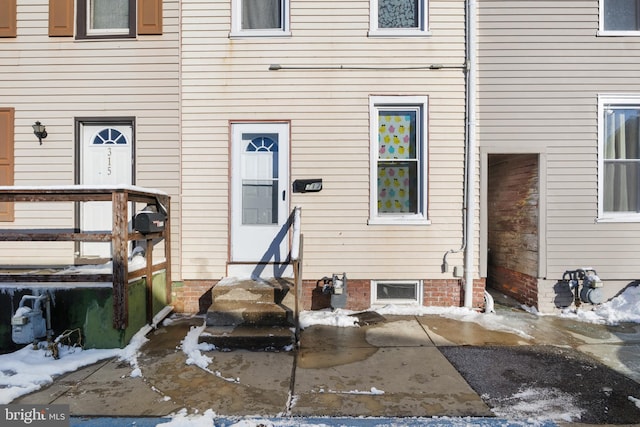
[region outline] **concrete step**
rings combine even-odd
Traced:
[[[225,278],[218,283],[212,290],[212,300],[216,301],[245,301],[254,302],[279,303],[285,296],[293,285],[291,282],[285,279],[274,279],[276,278],[255,280],[249,279]]]
[[[267,283],[250,280],[245,280],[239,281],[231,279],[223,280],[212,289],[212,297],[213,301],[240,301],[274,303],[274,288]]]
[[[199,343],[206,343],[215,345],[219,349],[237,349],[260,350],[268,350],[273,349],[280,350],[295,343],[294,327],[274,326],[207,326],[199,338]]]
[[[207,326],[232,326],[245,325],[254,326],[258,325],[263,326],[272,326],[276,325],[285,326],[289,326],[293,317],[291,312],[282,306],[274,303],[253,302],[241,301],[222,301],[214,300],[207,312],[206,319]]]

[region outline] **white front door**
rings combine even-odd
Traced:
[[[264,263],[279,265],[286,261],[288,254],[288,220],[289,216],[288,201],[289,178],[288,174],[289,130],[288,123],[237,123],[232,125],[231,214],[231,263],[263,264],[262,268],[254,267],[250,274],[257,276],[276,276],[272,270],[265,271]]]
[[[102,124],[81,124],[80,163],[80,180],[79,184],[89,186],[112,185],[132,185],[133,168],[132,145],[133,126],[129,123],[106,123]],[[112,204],[108,202],[86,202],[81,204],[80,211],[80,227],[82,231],[112,231]],[[109,258],[111,254],[111,243],[81,242],[80,247],[80,258]]]

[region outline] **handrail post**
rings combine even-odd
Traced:
[[[161,197],[160,202],[163,206],[165,213],[165,227],[163,231],[165,258],[166,263],[165,272],[166,277],[165,280],[165,304],[170,305],[172,300],[171,289],[172,278],[171,257],[171,249],[172,251],[171,242],[171,212],[170,205],[171,201],[169,197]]]
[[[291,256],[294,274],[295,298],[295,337],[296,345],[298,345],[300,332],[299,319],[299,302],[301,298],[302,282],[302,264],[303,242],[303,237],[301,233],[301,207],[297,206],[294,208],[293,229],[293,236],[291,252]]]
[[[128,225],[127,216],[128,194],[122,191],[114,191],[112,194],[112,200],[113,206],[112,211],[113,215],[112,236],[112,261],[113,283],[113,325],[114,329],[126,329],[128,322],[128,297],[127,293],[128,273]]]

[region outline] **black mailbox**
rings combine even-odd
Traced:
[[[165,228],[165,224],[166,218],[164,214],[156,212],[145,211],[141,211],[135,216],[134,223],[134,228],[141,233],[145,234],[163,231]]]

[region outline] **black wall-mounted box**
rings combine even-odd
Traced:
[[[138,213],[135,217],[134,222],[134,229],[138,231],[143,234],[146,234],[158,232],[162,232],[165,228],[165,223],[166,219],[165,215],[161,213],[143,211]]]

